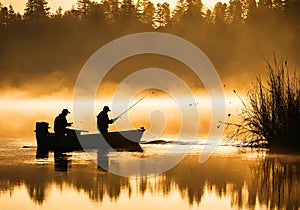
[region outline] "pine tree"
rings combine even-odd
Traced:
[[[163,25],[163,11],[162,4],[158,3],[157,3],[156,7],[155,22],[155,26],[153,27],[162,27]]]
[[[9,5],[8,12],[8,17],[10,25],[12,23],[14,23],[21,20],[21,18],[20,14],[16,14],[12,6],[13,5]]]
[[[53,16],[54,18],[61,19],[63,16],[63,12],[61,11],[63,11],[62,7],[59,7],[56,11],[54,15]]]
[[[119,7],[119,3],[118,0],[102,0],[101,6],[103,10],[105,20],[108,22],[117,22],[119,19],[120,11]]]
[[[242,22],[242,15],[243,13],[242,4],[240,0],[231,0],[229,1],[228,14],[228,19],[229,23],[233,25],[233,26],[237,26],[241,24]]]
[[[170,5],[166,2],[165,2],[162,4],[163,12],[164,26],[168,25],[170,21]]]
[[[247,17],[246,22],[249,23],[254,23],[257,19],[257,5],[256,0],[246,0],[247,10]]]
[[[150,25],[152,25],[155,13],[155,7],[152,2],[148,1],[144,9],[143,15],[144,23]]]
[[[77,2],[77,6],[79,13],[80,11],[81,17],[82,18],[84,19],[90,12],[91,8],[91,4],[92,4],[90,0],[78,0]]]
[[[205,12],[204,18],[207,24],[208,23],[212,23],[213,15],[211,10],[209,9],[207,9],[206,14]]]
[[[50,8],[46,5],[48,5],[48,2],[45,0],[28,0],[28,3],[27,1],[26,6],[24,14],[24,18],[30,20],[40,20],[48,18]]]
[[[123,0],[121,6],[120,10],[120,14],[123,20],[125,21],[132,20],[136,19],[136,13],[135,6],[133,2],[133,0]]]
[[[202,4],[201,0],[187,0],[187,8],[184,14],[185,14],[185,16],[191,19],[199,19],[203,16],[201,16],[203,4]]]
[[[214,17],[214,21],[216,25],[224,25],[226,22],[226,14],[227,4],[219,2],[215,5],[213,12]]]
[[[154,27],[165,27],[170,21],[170,11],[169,4],[165,2],[162,4],[158,3],[155,17],[155,22],[156,22]]]
[[[143,24],[152,25],[153,18],[155,13],[155,8],[152,2],[148,0],[138,0],[136,6],[137,19]]]
[[[173,12],[172,18],[172,22],[175,23],[179,23],[181,21],[182,17],[184,14],[187,8],[187,2],[184,0],[177,0],[176,6]]]
[[[140,22],[143,22],[143,14],[145,6],[146,0],[137,0],[136,6],[136,10],[137,18]]]
[[[9,15],[7,7],[3,7],[0,3],[0,25],[7,25],[8,23],[8,15]]]

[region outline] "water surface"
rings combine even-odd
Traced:
[[[240,150],[231,146],[219,146],[216,152],[205,163],[199,164],[199,156],[203,151],[203,145],[196,145],[183,161],[170,170],[163,173],[141,177],[134,174],[128,177],[119,176],[99,169],[95,161],[97,153],[92,151],[90,155],[83,152],[69,153],[61,158],[55,160],[54,156],[51,152],[47,159],[36,159],[36,148],[22,148],[23,144],[35,146],[33,142],[20,139],[7,140],[1,140],[0,155],[0,209],[119,209],[234,209],[300,209],[300,156],[288,155],[268,155],[266,151],[250,150],[251,149]],[[142,158],[158,155],[171,145],[144,145],[145,153],[123,153],[127,155]],[[112,152],[108,157],[108,166],[114,166],[120,162],[119,157]],[[164,157],[173,159],[185,145],[177,145],[177,151]],[[130,169],[130,165],[123,160],[121,167]]]

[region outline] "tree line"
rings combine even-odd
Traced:
[[[264,66],[263,56],[271,55],[274,50],[280,55],[287,56],[296,66],[300,64],[299,57],[299,50],[300,46],[298,38],[300,30],[300,1],[294,0],[261,0],[257,2],[253,0],[231,0],[227,3],[217,3],[213,9],[206,8],[200,0],[178,0],[173,10],[167,2],[154,5],[150,0],[139,0],[135,3],[131,0],[104,0],[100,2],[96,2],[89,0],[78,0],[75,6],[69,10],[65,11],[60,7],[54,12],[50,12],[47,0],[28,0],[23,14],[16,13],[11,5],[7,7],[0,3],[0,86],[12,86],[16,88],[29,88],[32,83],[44,85],[43,78],[50,78],[56,85],[51,86],[51,82],[47,83],[49,89],[55,91],[59,82],[66,87],[73,87],[78,73],[86,60],[100,47],[110,41],[127,34],[150,31],[159,31],[177,35],[190,41],[201,49],[211,60],[225,81],[233,81],[235,77],[239,82],[244,80],[248,82],[249,74],[257,73],[259,67]],[[166,61],[148,57],[147,59],[137,59],[134,64],[126,64],[122,69],[134,68],[140,64],[149,65],[155,67],[166,65]],[[169,67],[179,74],[183,71],[183,67],[178,64]]]
[[[299,21],[300,15],[300,2],[296,0],[261,0],[257,3],[256,0],[231,0],[227,3],[218,2],[212,10],[205,7],[200,0],[178,0],[174,9],[170,9],[170,4],[166,2],[154,4],[149,0],[138,0],[135,5],[134,0],[105,0],[99,2],[88,0],[77,0],[76,6],[73,5],[72,9],[65,11],[60,7],[53,13],[50,13],[50,9],[46,0],[28,0],[23,15],[16,13],[11,4],[7,7],[0,3],[0,25],[5,26],[21,22],[26,23],[34,23],[44,21],[66,21],[92,23],[106,23],[121,24],[125,23],[138,24],[146,26],[150,26],[155,29],[162,27],[168,27],[187,22],[204,22],[217,25],[230,25],[233,27],[237,27],[242,24],[249,24],[267,18],[288,18],[288,21]]]

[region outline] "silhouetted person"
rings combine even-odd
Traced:
[[[98,130],[103,134],[101,135],[104,135],[108,133],[108,128],[110,123],[111,124],[117,119],[109,119],[108,114],[109,111],[111,111],[108,106],[104,106],[102,111],[98,114],[97,119],[97,126]]]
[[[64,110],[55,118],[54,125],[54,130],[56,135],[61,137],[66,135],[65,134],[67,133],[67,128],[65,128],[72,125],[72,123],[68,123],[66,117],[70,112],[66,109],[62,109]]]

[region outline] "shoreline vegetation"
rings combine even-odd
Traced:
[[[292,73],[289,71],[288,60],[278,61],[275,54],[274,56],[273,63],[266,61],[267,71],[267,77],[266,82],[262,81],[261,76],[256,77],[256,83],[249,89],[246,103],[241,99],[244,107],[238,116],[239,120],[236,122],[222,122],[232,128],[226,138],[231,140],[236,139],[243,141],[242,145],[248,147],[269,148],[270,152],[279,153],[300,153],[300,133],[299,129],[300,119],[300,78],[295,69]]]

